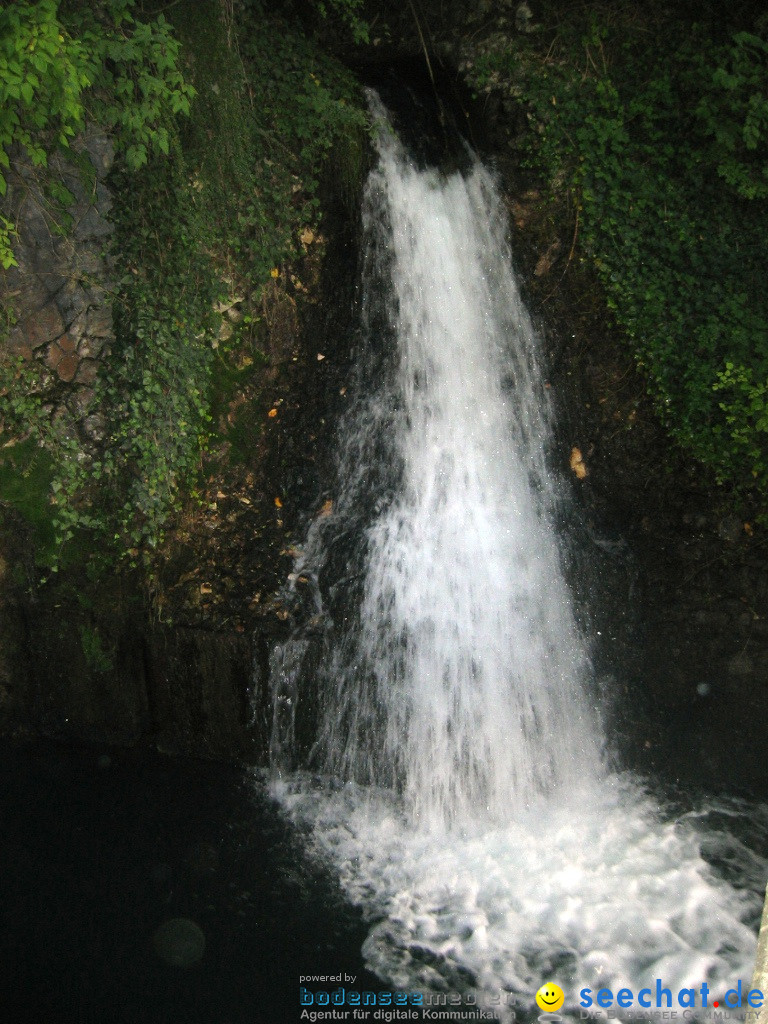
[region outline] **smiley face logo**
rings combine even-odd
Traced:
[[[546,1012],[555,1012],[562,1007],[564,1000],[564,992],[557,984],[550,982],[544,984],[537,992],[535,998],[536,1002],[540,1009]]]

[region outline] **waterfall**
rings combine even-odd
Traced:
[[[397,466],[395,492],[367,528],[361,608],[319,679],[323,710],[315,762],[335,777],[401,789],[415,820],[440,825],[479,817],[502,822],[543,793],[599,771],[597,716],[584,697],[588,662],[565,583],[552,522],[558,486],[547,464],[551,412],[530,319],[519,297],[505,235],[505,215],[491,177],[475,157],[468,174],[418,170],[407,155],[378,99],[371,99],[377,126],[378,167],[368,180],[364,203],[366,282],[363,344],[375,348],[382,324],[396,351],[388,378],[372,388],[346,425],[337,521],[344,521],[359,496],[360,474],[376,473],[375,458]]]
[[[292,815],[313,825],[315,847],[336,866],[346,891],[376,923],[364,950],[370,966],[395,985],[451,985],[529,994],[552,975],[564,984],[632,983],[665,969],[670,982],[716,982],[750,970],[755,938],[743,921],[753,904],[715,877],[702,857],[695,827],[668,820],[636,781],[603,765],[603,726],[592,688],[589,657],[566,582],[556,524],[563,488],[551,467],[552,412],[536,335],[520,297],[506,237],[506,216],[492,177],[471,152],[460,169],[446,173],[418,166],[401,144],[378,97],[371,95],[378,160],[364,191],[359,387],[340,429],[339,482],[331,513],[315,519],[293,573],[294,587],[310,592],[314,625],[277,648],[272,659],[274,792]]]

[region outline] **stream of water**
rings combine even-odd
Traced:
[[[580,989],[653,987],[658,979],[674,991],[707,983],[713,993],[750,980],[755,949],[755,922],[767,866],[737,838],[742,819],[757,827],[756,810],[734,802],[672,811],[638,779],[613,767],[588,654],[566,580],[556,522],[566,489],[551,468],[552,412],[535,332],[519,295],[507,241],[506,218],[492,176],[470,152],[460,169],[444,173],[417,165],[399,139],[381,102],[372,94],[379,160],[365,188],[359,388],[340,430],[339,485],[330,513],[314,521],[296,566],[293,585],[310,593],[313,621],[273,653],[273,792],[293,819],[309,828],[309,846],[332,867],[349,899],[361,907],[372,925],[362,953],[380,979],[400,989],[506,996],[525,1012],[543,981],[557,981],[566,992],[565,1013],[576,1009]]]

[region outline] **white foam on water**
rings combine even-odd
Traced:
[[[565,799],[548,799],[501,828],[443,832],[421,830],[406,818],[397,797],[354,786],[327,788],[303,775],[273,784],[273,793],[290,816],[311,830],[311,848],[337,874],[350,901],[360,906],[373,925],[363,950],[368,967],[399,990],[471,993],[478,1003],[512,992],[518,1007],[531,1008],[535,991],[546,981],[557,981],[567,994],[563,1013],[577,1013],[580,989],[628,989],[655,988],[657,978],[672,992],[674,1010],[678,990],[709,984],[710,1003],[741,980],[748,991],[755,956],[754,920],[760,909],[760,890],[768,865],[727,834],[705,829],[697,815],[665,820],[657,803],[630,776],[613,775]],[[741,877],[743,890],[720,877],[701,853],[705,841],[716,859],[719,848]],[[750,817],[749,809],[740,809],[742,823]]]
[[[272,657],[274,793],[291,815],[311,828],[313,848],[332,865],[350,899],[361,906],[373,925],[363,951],[370,968],[395,987],[513,993],[527,1006],[543,981],[559,980],[573,1009],[580,987],[642,988],[660,979],[673,991],[707,982],[713,991],[749,980],[755,949],[755,892],[714,873],[703,853],[708,832],[694,817],[670,821],[638,782],[609,770],[603,758],[604,737],[588,652],[566,583],[555,521],[562,497],[559,479],[549,466],[552,411],[540,364],[539,343],[520,297],[506,238],[506,217],[492,177],[476,159],[468,170],[444,175],[414,166],[393,131],[379,100],[372,96],[379,160],[367,184],[364,207],[363,354],[393,346],[341,425],[339,483],[332,514],[315,520],[293,576],[311,581],[323,648],[300,629]],[[304,706],[315,709],[315,741],[303,758],[297,754],[297,724]],[[360,543],[340,569],[340,541],[357,530]],[[354,610],[337,600],[360,578]],[[744,864],[750,860],[731,848],[725,859]]]

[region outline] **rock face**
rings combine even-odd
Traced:
[[[262,306],[268,334],[263,341],[264,363],[241,376],[238,389],[220,411],[216,436],[205,459],[202,501],[192,502],[169,525],[163,550],[157,552],[150,586],[140,570],[108,573],[94,581],[83,567],[63,570],[40,586],[31,527],[0,495],[0,737],[49,737],[59,741],[152,747],[167,753],[259,762],[267,749],[270,729],[267,666],[273,642],[291,628],[292,610],[283,606],[278,593],[293,565],[293,544],[303,536],[304,523],[329,497],[335,421],[345,402],[349,323],[355,283],[356,248],[345,205],[330,198],[325,203],[330,239],[313,238],[297,272],[306,289],[299,292],[287,278],[271,284]],[[60,308],[54,295],[53,336],[31,353],[44,362],[51,379],[51,403],[67,409],[90,389],[82,381],[82,366],[109,358],[108,338],[96,356],[85,355],[112,323],[108,303],[82,308],[82,290]],[[71,382],[62,380],[58,369],[72,356],[80,364]],[[43,330],[32,311],[21,319],[32,330]],[[87,408],[81,427],[100,417],[98,408]],[[29,269],[36,248],[30,244],[23,257]],[[36,275],[14,275],[39,287]],[[17,331],[15,345],[26,344],[24,332]],[[109,263],[100,278],[104,297]]]
[[[157,621],[142,602],[140,581],[118,576],[100,581],[97,598],[87,580],[71,576],[62,583],[35,589],[35,567],[30,562],[31,545],[21,518],[7,512],[0,523],[0,735],[22,739],[41,735],[65,742],[107,743],[118,746],[151,746],[163,752],[213,758],[255,760],[263,734],[253,723],[251,702],[252,648],[250,637],[232,630],[178,627]]]
[[[113,289],[109,246],[114,227],[109,218],[113,198],[104,182],[115,156],[110,138],[102,131],[92,128],[73,141],[71,154],[54,154],[45,180],[56,180],[67,189],[72,201],[54,201],[47,193],[39,172],[21,150],[13,153],[3,211],[19,230],[13,249],[18,263],[0,278],[0,303],[10,308],[17,320],[4,342],[7,353],[40,366],[39,390],[53,413],[64,405],[77,422],[82,419],[99,366],[113,339],[111,302]]]

